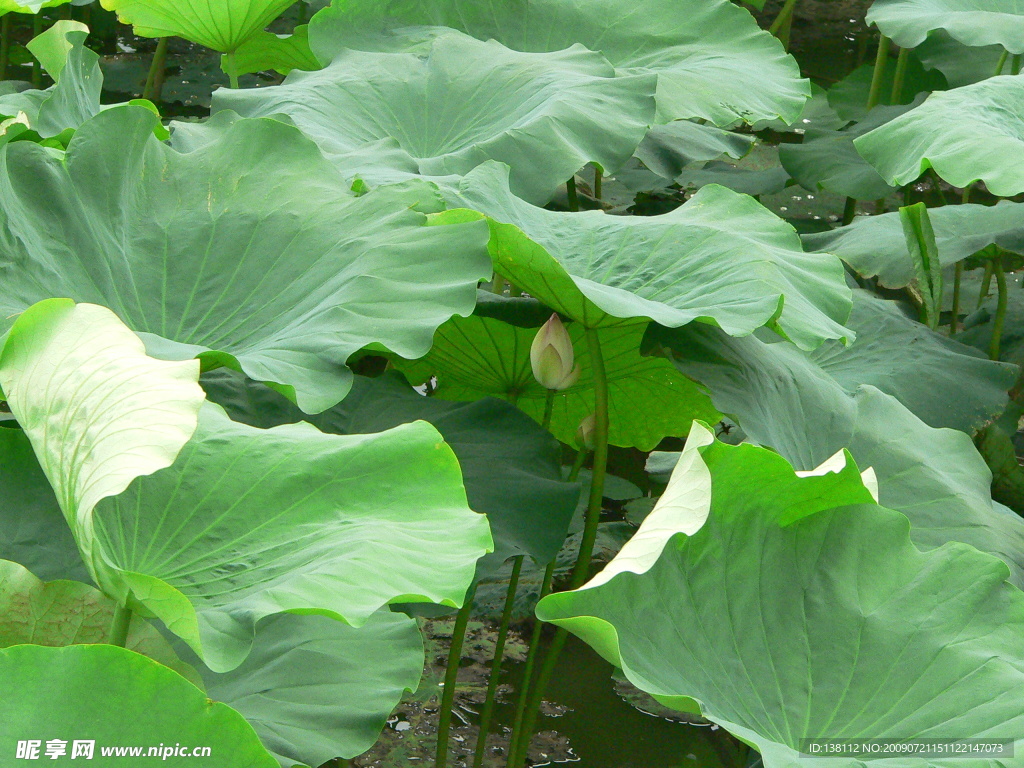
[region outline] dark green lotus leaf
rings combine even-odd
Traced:
[[[858,218],[851,225],[826,232],[804,235],[802,239],[807,249],[835,254],[865,278],[877,276],[879,284],[889,288],[902,288],[915,280],[914,267],[909,255],[898,212]],[[1013,253],[1024,254],[1024,204],[1003,202],[995,206],[969,204],[929,209],[929,216],[933,227],[942,265],[949,266],[975,254],[992,244]]]
[[[699,473],[706,481],[698,486],[689,481],[680,491],[694,518],[707,517],[696,531],[686,518],[657,532],[660,550],[638,563],[630,543],[594,581],[579,590],[549,595],[538,605],[538,616],[576,633],[620,669],[631,682],[674,709],[700,713],[757,748],[766,768],[860,768],[860,758],[804,757],[798,751],[805,738],[1002,738],[1023,747],[1024,712],[1019,695],[1024,676],[1024,593],[1006,582],[1008,567],[997,559],[958,542],[924,554],[913,546],[906,517],[873,503],[849,459],[841,472],[800,478],[778,454],[752,445],[730,446],[714,442],[705,428],[703,440],[686,450],[683,482]],[[966,768],[978,761],[953,757],[925,760],[920,764]],[[632,541],[654,533],[655,511]],[[994,767],[1012,760],[981,760]]]
[[[6,691],[18,691],[17,699],[8,700],[0,727],[0,747],[9,760],[15,755],[18,742],[38,738],[38,756],[45,760],[46,740],[64,740],[68,757],[74,754],[74,741],[94,741],[91,758],[99,765],[113,765],[126,759],[102,757],[101,748],[141,745],[174,749],[177,745],[209,748],[209,757],[158,752],[150,761],[171,768],[278,768],[278,762],[264,749],[252,727],[239,714],[223,704],[211,702],[203,691],[160,663],[128,650],[110,645],[75,645],[59,648],[21,645],[0,650],[0,686]]]
[[[883,106],[874,108],[863,120],[840,130],[808,127],[801,144],[784,143],[779,146],[779,158],[784,168],[804,187],[813,192],[824,189],[837,194],[861,200],[873,200],[887,197],[895,191],[858,152],[853,144],[855,139],[906,112],[911,106]]]
[[[637,323],[598,330],[609,386],[610,444],[652,450],[664,437],[685,435],[694,417],[714,421],[719,418],[702,387],[677,372],[667,359],[641,356],[638,350],[647,324]],[[457,400],[475,400],[488,396],[507,398],[539,422],[543,415],[546,391],[533,377],[529,350],[537,329],[516,327],[493,319],[474,316],[445,324],[439,329],[433,350],[424,358],[413,363],[396,361],[417,382],[437,375],[436,396]],[[594,412],[593,375],[584,327],[574,322],[567,327],[581,371],[577,384],[555,395],[550,430],[557,439],[575,446],[575,435],[581,421]]]
[[[970,428],[1002,410],[1015,373],[1013,367],[984,361],[971,350],[903,318],[885,302],[858,294],[852,323],[859,340],[843,353],[826,349],[813,359],[786,342],[766,343],[754,337],[732,339],[713,329],[695,325],[660,335],[674,349],[680,369],[710,387],[716,407],[736,418],[750,439],[775,449],[799,469],[812,470],[842,448],[849,448],[858,463],[877,473],[881,504],[908,515],[917,546],[930,549],[951,541],[962,541],[1000,557],[1012,568],[1014,583],[1024,587],[1024,519],[994,508],[990,496],[991,474],[966,434],[943,427]]]
[[[411,388],[400,374],[390,372],[378,378],[356,377],[352,392],[341,404],[314,417],[306,416],[278,393],[232,373],[217,371],[205,376],[202,383],[211,400],[225,407],[231,418],[263,429],[304,419],[328,434],[370,434],[422,419],[435,427],[454,452],[460,464],[470,508],[488,516],[495,550],[478,564],[477,574],[480,578],[497,568],[509,557],[526,553],[539,563],[548,563],[561,548],[580,493],[578,484],[561,482],[561,452],[556,442],[530,418],[508,403],[489,398],[465,404],[424,397]]]
[[[44,583],[19,564],[0,559],[0,649],[21,644],[31,644],[58,647],[67,645],[105,643],[113,620],[115,604],[93,587],[80,582],[59,580]],[[131,621],[125,647],[155,660],[174,670],[198,686],[203,687],[202,679],[193,667],[181,661],[167,641],[154,627],[140,617],[134,616]]]
[[[0,428],[0,559],[17,562],[45,581],[64,579],[87,581],[89,576],[53,491],[35,456],[27,436],[19,429]]]
[[[932,93],[920,106],[855,140],[854,144],[859,153],[873,165],[887,182],[900,186],[912,182],[930,168],[951,185],[963,188],[980,179],[994,195],[1006,197],[1024,192],[1024,78],[1006,75],[948,91]]]
[[[273,70],[286,75],[294,69],[305,70],[316,70],[322,66],[309,47],[307,25],[298,25],[290,35],[279,35],[266,31],[260,31],[250,37],[236,49],[234,60],[235,73],[239,76],[265,70]],[[228,69],[231,65],[222,61],[222,68]]]
[[[481,212],[490,218],[491,236],[490,248],[494,269],[524,291],[566,316],[592,327],[606,327],[643,318],[674,328],[697,320],[718,325],[731,334],[744,335],[766,325],[804,348],[813,348],[825,339],[846,338],[850,332],[840,324],[848,317],[850,301],[839,260],[804,253],[794,229],[752,199],[718,186],[705,187],[684,205],[665,215],[645,217],[610,216],[602,212],[562,213],[537,208],[510,194],[506,169],[494,164],[479,169],[445,192],[450,206],[461,206]],[[457,211],[441,215],[457,220],[464,215]]]
[[[386,721],[406,690],[416,691],[424,666],[424,647],[415,619],[385,610],[375,613],[362,627],[354,628],[321,616],[278,615],[260,623],[253,650],[240,667],[224,674],[213,673],[198,662],[210,698],[227,704],[244,716],[256,731],[265,747],[288,767],[296,762],[316,767],[338,756],[355,757],[374,745]]]
[[[700,167],[684,170],[675,180],[682,187],[700,188],[707,185],[719,185],[740,193],[753,196],[776,194],[792,183],[789,172],[780,166],[760,170],[741,168],[726,162],[712,161]]]
[[[925,67],[940,70],[951,89],[975,83],[998,74],[1008,74],[1012,71],[1010,62],[1002,56],[1006,50],[1000,45],[992,45],[977,47],[964,45],[953,38],[942,29],[930,33],[924,41],[913,50]],[[995,71],[1002,61],[1001,71]]]
[[[387,53],[342,51],[320,72],[293,72],[281,86],[239,91],[217,91],[213,101],[213,111],[229,109],[250,117],[285,115],[314,140],[341,169],[372,184],[400,180],[415,174],[433,177],[465,174],[486,160],[501,160],[514,168],[512,186],[516,193],[540,204],[547,202],[558,186],[591,160],[611,172],[628,159],[641,141],[654,117],[654,76],[617,76],[613,67],[598,54],[579,48],[549,53],[521,53],[450,30],[419,53]]]
[[[896,69],[896,59],[889,59],[882,80],[877,104],[884,106],[897,106],[911,103],[919,94],[945,89],[948,83],[940,72],[926,70],[912,51],[907,61],[901,93],[894,98],[893,91]],[[874,73],[874,65],[862,65],[827,90],[828,103],[839,117],[847,121],[863,121],[868,115],[867,105]]]
[[[691,163],[720,159],[723,155],[738,160],[749,152],[755,141],[751,136],[725,131],[710,125],[688,120],[679,120],[653,127],[636,150],[635,156],[650,170],[667,179],[674,179]]]
[[[310,24],[312,48],[322,60],[329,60],[344,47],[366,50],[407,50],[427,37],[441,33],[439,29],[396,29],[404,25],[433,25],[456,28],[482,40],[495,39],[516,51],[558,51],[580,44],[605,56],[621,73],[657,75],[658,122],[700,117],[721,126],[774,118],[795,119],[810,93],[808,81],[800,79],[798,67],[775,37],[760,29],[747,11],[725,0],[651,0],[642,6],[623,0],[344,0],[319,13]]]
[[[348,391],[352,375],[343,362],[358,349],[375,342],[412,358],[427,352],[435,328],[454,313],[471,313],[478,281],[490,274],[483,224],[428,228],[426,216],[410,209],[431,199],[422,189],[381,190],[358,198],[351,196],[348,183],[296,129],[274,120],[239,120],[199,147],[182,152],[152,136],[157,117],[143,108],[123,107],[103,112],[79,128],[63,159],[30,142],[11,143],[0,156],[0,314],[7,319],[44,297],[65,296],[108,306],[145,339],[152,354],[173,359],[203,357],[204,364],[236,366],[255,379],[273,382],[309,413],[336,404]]]
[[[223,53],[233,52],[253,35],[262,30],[296,0],[220,0],[216,2],[182,3],[175,0],[101,0],[102,6],[109,11],[115,11],[122,23],[132,25],[135,34],[146,37],[179,36]]]
[[[868,11],[866,20],[901,47],[914,48],[924,42],[931,32],[941,30],[960,43],[973,47],[997,45],[1014,54],[1024,53],[1024,6],[1017,0],[876,0]]]

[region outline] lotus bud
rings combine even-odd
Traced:
[[[579,367],[574,365],[574,353],[571,338],[556,313],[552,314],[548,321],[539,329],[531,346],[531,361],[534,378],[546,389],[560,391],[571,387],[579,379]]]
[[[595,414],[591,414],[582,420],[577,430],[575,438],[576,444],[579,449],[594,450]]]

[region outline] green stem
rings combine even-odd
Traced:
[[[476,588],[475,581],[467,591],[463,606],[458,612],[454,626],[447,662],[439,712],[437,745],[435,761],[435,768],[443,768],[447,765],[451,720],[458,674],[465,636]]]
[[[132,616],[132,610],[128,607],[117,604],[114,609],[114,613],[108,634],[107,644],[125,647],[130,624]]]
[[[579,450],[571,470],[567,479],[568,482],[574,482],[578,477],[580,471],[585,461],[586,457],[589,452],[585,447],[581,447]]]
[[[163,37],[159,39],[153,55],[145,86],[141,97],[149,100],[159,100],[163,82],[168,48],[169,37]]]
[[[787,22],[792,16],[799,0],[786,0],[783,6],[771,25],[768,30],[770,34],[777,36]]]
[[[997,307],[992,329],[993,333],[989,348],[989,357],[993,360],[999,360],[1001,335],[1003,330],[1007,309],[1008,297],[1007,284],[1001,255],[994,258],[994,273],[997,285],[998,296]]]
[[[978,298],[976,308],[980,309],[989,292],[993,273],[993,262],[990,260],[985,262],[985,265]]]
[[[856,216],[857,206],[857,200],[851,197],[847,197],[844,206],[842,217],[842,225],[845,226],[851,224]]]
[[[504,293],[505,279],[496,273],[495,272],[492,278],[491,291],[494,294],[501,295]]]
[[[308,12],[309,8],[305,0],[300,0],[297,15],[297,26],[299,26],[307,23]]]
[[[1015,76],[1020,74],[1021,69],[1022,57],[1019,53],[1011,58],[1011,75]]]
[[[963,269],[963,264],[960,260],[955,266],[952,305],[952,313],[949,336],[953,337],[957,331],[960,306],[961,289],[961,285]]]
[[[894,105],[902,103],[904,82],[909,61],[910,48],[900,48],[897,60],[892,89],[890,97],[890,103]]]
[[[500,677],[506,641],[524,556],[520,555],[515,558],[500,622],[484,705],[479,725],[479,730],[472,768],[481,768],[486,748],[486,744],[495,705],[495,699]]]
[[[31,79],[32,84],[35,89],[42,89],[42,69],[39,61],[35,58],[33,65]],[[33,16],[33,39],[42,33],[42,16],[40,12]]]
[[[575,212],[579,212],[579,203],[577,190],[574,176],[566,182],[567,191],[568,205],[570,211]]]
[[[5,14],[0,20],[0,80],[7,78],[7,71],[9,63],[11,28],[11,14]]]
[[[1000,76],[1010,53],[1005,49],[1000,56],[998,60],[997,65],[995,69],[994,76]]]
[[[564,628],[558,628],[549,647],[537,678],[530,687],[530,694],[526,707],[521,729],[521,735],[517,742],[515,754],[511,754],[505,768],[519,768],[526,759],[532,739],[544,694],[547,686],[557,666],[558,659],[567,639],[568,633]]]
[[[522,737],[522,727],[531,688],[532,679],[540,644],[543,623],[535,618],[528,648],[528,653],[524,668],[522,680],[517,698],[511,729],[506,768],[513,765],[512,761]],[[546,567],[540,591],[540,600],[550,593],[557,560],[555,557]],[[580,451],[585,457],[587,451]]]
[[[594,172],[594,195],[597,200],[601,200],[603,195],[603,173],[601,167],[595,167]]]
[[[545,405],[541,425],[543,429],[547,430],[549,429],[552,416],[554,400],[556,391],[550,389],[546,391]]]
[[[237,72],[237,64],[235,54],[233,51],[226,54],[227,72],[229,79],[229,84],[232,89],[239,89],[239,84]]]
[[[881,94],[881,89],[888,59],[891,41],[885,35],[880,36],[869,94],[867,102],[868,111],[878,104]]]

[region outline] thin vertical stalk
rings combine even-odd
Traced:
[[[595,167],[594,172],[594,195],[597,200],[601,200],[603,195],[603,170],[599,167]]]
[[[990,288],[993,275],[993,264],[992,260],[987,260],[985,264],[979,293],[976,306],[979,310],[988,294]]]
[[[107,639],[108,644],[125,647],[132,616],[132,610],[128,607],[117,604],[115,608]]]
[[[491,286],[491,292],[494,294],[501,295],[504,293],[505,279],[496,273],[493,274]]]
[[[233,51],[225,54],[225,59],[227,66],[227,72],[229,79],[229,84],[232,89],[239,89],[239,84],[237,72],[237,64],[235,54]]]
[[[905,78],[908,67],[910,48],[900,48],[897,60],[892,89],[890,96],[890,103],[894,105],[902,103]]]
[[[786,0],[779,13],[773,21],[768,30],[770,34],[777,36],[792,16],[799,0]]]
[[[570,211],[575,212],[579,212],[579,201],[575,179],[575,175],[566,182],[568,205]]]
[[[444,768],[447,764],[452,710],[458,674],[466,631],[477,585],[475,581],[467,591],[463,607],[459,610],[453,629],[451,644],[448,655],[439,712],[437,744],[435,762],[435,768]]]
[[[168,48],[169,37],[160,37],[154,51],[145,86],[141,98],[152,100],[159,100],[163,82]]]
[[[989,356],[991,360],[999,361],[1001,336],[1003,329],[1007,310],[1008,298],[1007,283],[1001,256],[994,258],[993,269],[997,285],[998,298],[997,307],[992,330],[993,334],[989,347]]]
[[[1001,75],[1009,54],[1008,50],[1004,50],[1001,54],[994,72],[994,76],[998,76]]]
[[[7,71],[9,63],[10,55],[11,21],[11,14],[9,13],[0,18],[0,80],[7,78]]]
[[[568,634],[567,630],[559,627],[556,631],[536,679],[530,687],[529,698],[527,702],[521,728],[521,735],[517,741],[515,753],[510,753],[506,768],[519,768],[525,761],[531,743],[544,693],[557,665],[558,660],[566,642]]]
[[[486,748],[486,744],[495,705],[496,693],[500,679],[506,641],[524,556],[520,555],[515,558],[498,631],[485,700],[480,720],[478,737],[474,755],[473,768],[481,768]]]
[[[567,482],[575,482],[589,452],[585,447],[579,449],[578,453],[567,479]]]
[[[845,226],[850,224],[855,219],[857,208],[857,200],[851,197],[847,197],[844,206],[842,217],[842,225]]]
[[[1011,62],[1011,75],[1015,76],[1020,74],[1022,61],[1022,55],[1017,54],[1012,57]]]
[[[955,266],[952,303],[952,314],[949,335],[954,337],[958,327],[960,306],[963,265],[962,261],[958,261]]]
[[[543,429],[547,430],[549,429],[552,416],[554,399],[556,392],[550,389],[546,391],[546,393],[544,410],[541,425]]]
[[[867,102],[868,111],[878,104],[881,96],[881,90],[887,64],[891,42],[887,36],[881,35],[879,41],[871,84]]]
[[[42,69],[39,60],[34,58],[31,79],[31,80],[34,89],[42,89]],[[40,12],[33,16],[33,39],[42,33],[42,16]]]

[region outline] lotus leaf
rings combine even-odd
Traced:
[[[343,362],[358,349],[375,342],[412,358],[427,352],[435,328],[454,313],[469,314],[474,306],[477,282],[490,274],[483,223],[433,228],[412,206],[439,206],[421,187],[379,191],[355,198],[346,181],[296,129],[274,120],[240,120],[186,152],[153,137],[156,116],[141,108],[123,107],[104,111],[78,129],[64,158],[28,142],[9,143],[0,156],[0,268],[5,276],[0,291],[0,316],[10,317],[36,301],[56,295],[106,305],[145,339],[150,353],[175,360],[200,356],[208,367],[224,364],[279,387],[309,413],[335,405],[348,392],[352,375]]]
[[[962,44],[973,47],[997,45],[1014,54],[1024,53],[1024,5],[1018,0],[875,0],[867,14],[867,23],[876,25],[881,32],[901,47],[914,48],[924,42],[930,33],[941,30]]]
[[[308,25],[300,25],[293,30],[292,34],[283,36],[264,31],[256,32],[236,49],[234,62],[235,72],[238,76],[265,70],[274,70],[282,74],[287,74],[294,69],[307,70],[319,69],[321,65],[308,46]],[[228,64],[222,62],[222,68],[228,69]]]
[[[340,52],[324,70],[292,73],[281,86],[241,91],[217,91],[213,103],[214,112],[227,109],[252,118],[284,114],[316,142],[345,172],[373,184],[400,180],[417,174],[440,177],[465,174],[488,159],[506,162],[516,169],[511,184],[516,193],[542,205],[549,200],[556,188],[590,160],[612,171],[629,158],[643,138],[654,116],[655,77],[648,75],[617,76],[613,67],[599,55],[578,47],[551,53],[520,53],[493,41],[482,42],[453,30],[433,40],[423,53]]]
[[[704,427],[705,437],[686,449],[711,477],[706,487],[690,491],[707,521],[694,533],[663,531],[664,551],[639,574],[613,560],[610,580],[598,579],[577,591],[551,594],[538,605],[538,616],[582,637],[640,688],[672,708],[701,713],[757,748],[766,768],[863,765],[857,758],[800,756],[803,738],[987,737],[1019,742],[1024,716],[1017,693],[1024,682],[1024,594],[1007,583],[1008,569],[1001,561],[958,542],[924,554],[912,545],[906,517],[874,504],[848,456],[839,474],[799,477],[780,455],[752,445],[703,444],[710,435]],[[928,760],[934,765],[965,766],[974,762],[953,757]]]
[[[434,25],[459,29],[482,40],[495,39],[516,51],[555,52],[580,44],[605,56],[621,73],[657,75],[658,123],[683,118],[702,118],[721,126],[780,117],[792,122],[810,94],[808,81],[801,79],[795,62],[772,35],[759,29],[751,14],[726,0],[650,0],[641,5],[622,0],[359,0],[343,0],[318,14],[311,23],[311,45],[321,60],[328,60],[345,47],[363,50],[406,50],[443,31],[419,26]],[[406,24],[417,29],[396,29]]]

